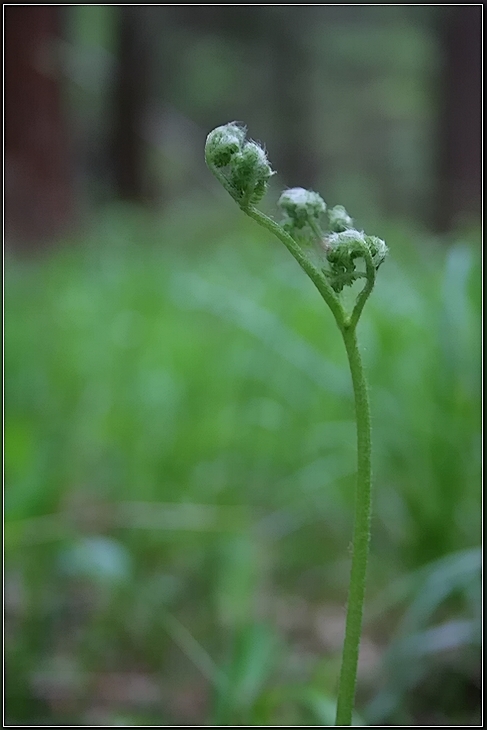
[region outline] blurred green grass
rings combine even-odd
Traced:
[[[348,546],[351,539],[355,454],[352,394],[340,338],[316,291],[284,250],[236,213],[195,199],[157,219],[132,208],[114,207],[99,213],[85,236],[31,260],[8,257],[5,278],[5,509],[7,716],[13,722],[75,722],[107,724],[189,724],[206,720],[218,724],[328,724],[332,715],[341,639],[341,621],[348,582]],[[372,658],[360,677],[357,723],[421,721],[434,705],[437,723],[476,720],[479,704],[470,698],[479,668],[481,495],[480,249],[476,232],[448,241],[431,239],[402,225],[383,225],[380,231],[391,250],[358,332],[370,383],[374,435],[374,515],[365,640]],[[453,710],[428,680],[443,674],[456,677],[457,701]],[[113,690],[130,671],[142,684],[139,694]],[[413,609],[426,595],[426,607]]]

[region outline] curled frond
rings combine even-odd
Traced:
[[[208,135],[205,148],[205,154],[206,162],[229,193],[242,208],[257,204],[262,198],[266,192],[269,180],[274,173],[267,158],[265,150],[256,142],[245,140],[246,129],[234,122],[216,128]]]

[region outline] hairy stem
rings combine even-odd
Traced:
[[[364,287],[358,296],[350,320],[350,325],[351,329],[355,329],[366,301],[371,293],[375,283],[376,272],[370,253],[364,250],[363,254],[366,266],[366,282]]]
[[[357,476],[352,560],[344,642],[338,692],[336,720],[335,725],[348,726],[352,724],[352,715],[354,704],[365,589],[366,574],[370,537],[371,505],[371,425],[369,401],[362,361],[358,346],[355,327],[351,324],[342,331],[352,378],[355,401],[357,433]]]

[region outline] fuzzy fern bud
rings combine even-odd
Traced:
[[[384,260],[388,252],[388,248],[383,240],[375,236],[365,236],[366,242],[370,252],[372,260],[376,269],[377,270]]]
[[[288,230],[301,229],[308,225],[314,229],[319,223],[321,217],[326,211],[326,205],[324,201],[318,193],[306,190],[304,188],[296,187],[284,191],[279,198],[278,204],[284,213],[285,217],[284,224]]]
[[[338,294],[345,286],[353,284],[358,279],[364,276],[364,273],[356,270],[356,259],[363,259],[367,253],[370,257],[376,271],[389,251],[383,240],[374,236],[367,236],[364,232],[351,228],[343,231],[330,233],[324,241],[324,246],[328,263],[330,267],[326,272],[332,287]]]
[[[218,168],[224,167],[229,164],[233,156],[241,150],[245,139],[246,129],[233,122],[216,128],[208,135],[205,148],[205,155],[207,163],[211,166]]]
[[[249,141],[245,143],[241,151],[234,155],[229,166],[229,180],[232,188],[236,193],[239,200],[245,203],[256,204],[261,200],[266,191],[268,181],[273,173],[264,150],[257,143]]]
[[[348,214],[344,207],[339,204],[328,210],[328,215],[330,231],[338,233],[353,228],[353,219]]]
[[[205,155],[207,164],[226,189],[239,205],[244,209],[256,204],[261,200],[267,189],[269,179],[274,173],[267,158],[265,150],[255,142],[245,140],[246,129],[233,122],[216,128],[208,135],[205,150]]]

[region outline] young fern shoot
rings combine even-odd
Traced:
[[[330,209],[318,193],[299,188],[284,190],[278,202],[283,217],[279,223],[261,212],[255,207],[264,196],[270,179],[274,174],[263,148],[257,143],[247,140],[245,127],[233,122],[214,129],[207,137],[205,155],[207,165],[245,214],[277,237],[287,248],[312,281],[331,310],[344,342],[351,374],[355,403],[357,438],[357,473],[352,560],[343,650],[337,700],[336,725],[351,726],[354,704],[370,536],[371,496],[371,422],[367,386],[356,334],[356,328],[365,304],[373,289],[377,271],[389,251],[384,241],[356,229],[345,208],[338,205]],[[363,280],[363,285],[349,314],[346,310],[340,296],[344,288]]]

